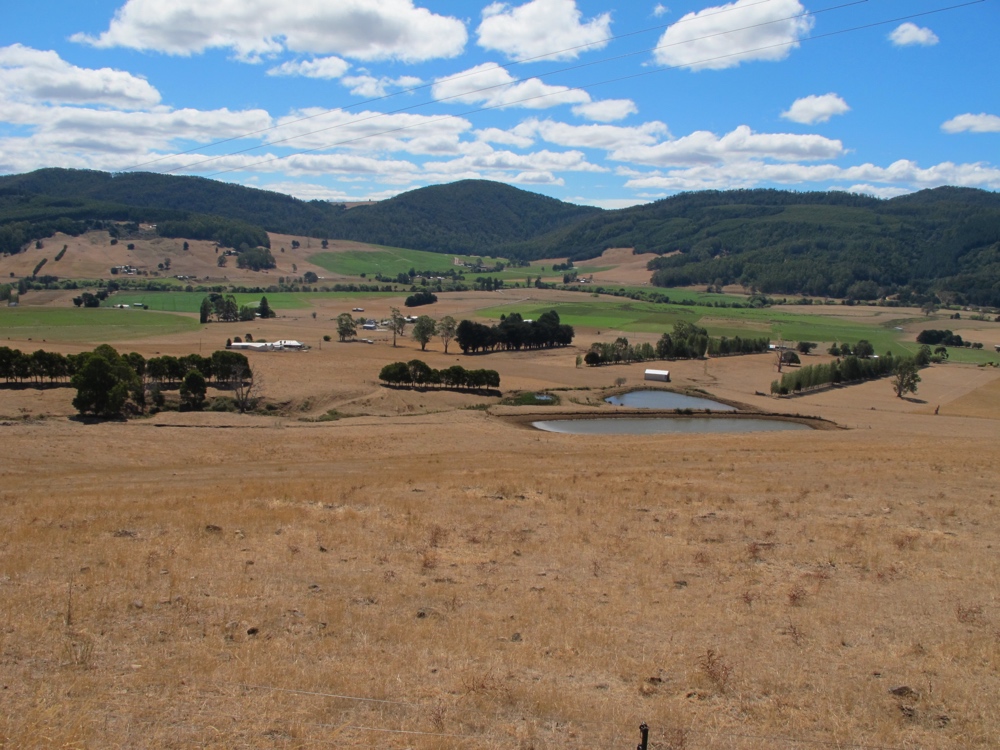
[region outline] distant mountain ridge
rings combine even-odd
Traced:
[[[282,194],[199,178],[140,173],[111,174],[84,170],[45,169],[26,174],[0,177],[0,237],[18,221],[22,227],[65,219],[108,218],[190,219],[194,214],[219,216],[274,232],[363,242],[439,252],[488,255],[527,259],[569,257],[577,261],[599,256],[608,247],[628,247],[665,256],[653,261],[654,283],[664,286],[741,283],[765,292],[870,299],[893,293],[954,292],[957,301],[1000,306],[1000,194],[969,188],[943,187],[885,200],[843,192],[800,192],[776,190],[740,190],[685,193],[644,205],[612,211],[570,204],[500,183],[469,180],[417,189],[384,201],[347,210],[342,205],[319,201],[304,201]]]

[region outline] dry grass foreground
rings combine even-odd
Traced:
[[[0,499],[0,603],[0,746],[14,748],[167,747],[634,748],[640,721],[650,723],[654,748],[991,748],[1000,732],[1000,611],[997,606],[997,377],[980,369],[949,366],[927,370],[921,393],[946,396],[942,410],[893,398],[884,381],[781,403],[784,409],[830,416],[853,430],[739,436],[598,438],[532,432],[476,410],[360,417],[325,424],[215,414],[92,426],[57,418],[5,424]],[[746,367],[768,378],[766,359],[742,358],[678,369],[681,380],[753,402]],[[524,360],[519,369],[525,382],[565,376],[606,380],[622,372],[579,370]],[[343,346],[361,356],[392,347]]]

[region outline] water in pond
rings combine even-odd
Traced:
[[[631,392],[618,396],[614,396],[604,399],[610,404],[634,408],[655,409],[688,409],[720,411],[737,411],[734,407],[707,399],[689,396],[664,390],[640,390]]]
[[[540,430],[570,434],[593,434],[602,435],[625,434],[693,434],[716,433],[741,433],[761,431],[809,430],[810,426],[793,422],[756,418],[721,418],[689,417],[667,418],[622,418],[570,419],[532,422],[533,426]]]

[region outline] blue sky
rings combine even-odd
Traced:
[[[698,0],[516,0],[508,3],[431,0],[38,0],[6,3],[0,11],[0,173],[19,173],[50,166],[122,171],[130,168],[206,176],[314,199],[380,199],[423,186],[473,177],[501,181],[564,200],[611,208],[646,202],[686,190],[773,187],[801,190],[848,190],[887,197],[946,184],[1000,190],[1000,92],[995,42],[1000,34],[1000,0],[983,0],[959,7],[963,0],[737,0],[727,3]]]

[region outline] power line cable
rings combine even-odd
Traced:
[[[355,125],[407,112],[424,107],[494,90],[507,88],[529,81],[637,56],[738,32],[745,31],[791,20],[815,16],[824,13],[865,3],[869,0],[853,0],[849,2],[815,11],[809,11],[759,23],[656,46],[566,67],[543,74],[529,77],[520,78],[447,96],[381,113],[336,124],[323,128],[252,146],[225,154],[205,158],[187,165],[182,165],[161,171],[162,175],[184,170],[229,157],[273,146],[320,133]],[[246,135],[266,132],[317,117],[328,115],[333,111],[343,111],[346,107],[339,110],[329,110]],[[182,152],[161,157],[147,164],[190,153],[219,144],[209,144],[208,146],[194,148]],[[425,88],[464,77],[463,74],[421,87]],[[568,91],[582,91],[584,87],[574,87],[550,94],[552,96],[564,94]],[[520,100],[513,102],[506,102],[493,108],[501,108],[529,100]],[[498,66],[467,75],[475,75],[503,68]],[[219,143],[230,142],[246,136],[238,136]],[[695,61],[695,65],[717,59],[713,58],[705,61]],[[748,50],[736,54],[744,54],[758,50]],[[381,134],[373,134],[369,137],[374,137]],[[657,70],[670,69],[674,68],[662,68]],[[687,67],[683,65],[675,67]]]
[[[782,42],[670,66],[666,66],[575,87],[568,87],[560,91],[537,95],[499,104],[480,107],[457,114],[445,115],[422,122],[393,128],[311,148],[299,150],[293,153],[269,158],[212,173],[206,176],[212,177],[240,171],[286,159],[391,134],[506,107],[556,96],[562,96],[571,91],[578,91],[621,82],[668,71],[697,66],[715,61],[798,44],[856,32],[926,16],[950,11],[982,3],[987,0],[971,0],[967,2],[929,11],[907,15],[830,32],[798,40]],[[200,164],[234,156],[252,149],[211,158],[171,170],[189,169]]]
[[[769,3],[775,0],[760,0],[741,6],[726,7],[714,13],[704,14],[699,17],[683,18],[672,24],[663,24],[609,37],[603,40],[591,42],[508,62],[505,66],[497,64],[493,67],[481,70],[467,71],[440,79],[350,104],[340,108],[341,111],[360,107],[430,88],[436,85],[479,75],[508,66],[521,65],[612,42],[689,22]],[[160,162],[174,156],[185,155],[202,149],[211,148],[255,135],[268,132],[329,114],[331,109],[319,113],[305,116],[196,147],[191,149],[160,157],[124,168],[122,171],[129,171]],[[539,78],[565,71],[560,70],[533,76]],[[504,85],[510,85],[529,79],[524,78]],[[858,0],[857,4],[869,0]]]

